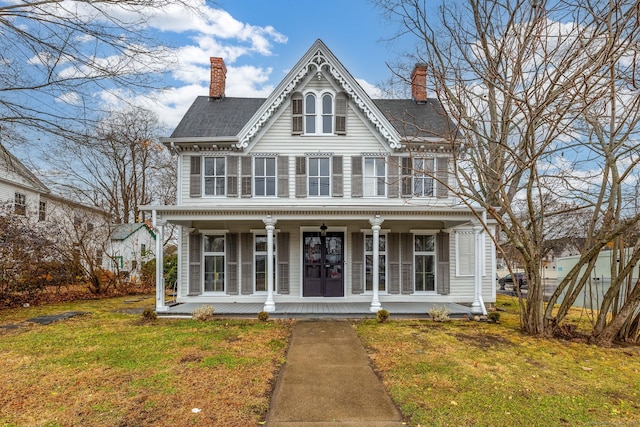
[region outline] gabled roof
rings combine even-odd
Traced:
[[[134,233],[141,228],[145,228],[151,234],[154,239],[156,238],[155,234],[146,224],[142,223],[135,223],[131,224],[121,224],[115,225],[112,231],[111,236],[111,240],[125,240]]]
[[[447,138],[455,132],[455,127],[445,113],[439,101],[430,98],[424,103],[417,103],[409,99],[389,99],[373,100],[369,96],[322,41],[318,39],[275,89],[268,98],[231,98],[213,99],[206,96],[198,96],[170,137],[164,141],[197,142],[228,144],[240,149],[248,147],[250,142],[269,121],[272,117],[309,74],[315,75],[319,73],[335,80],[349,97],[353,106],[361,111],[392,149],[400,149],[404,142],[427,138]]]
[[[6,172],[12,172],[20,176],[30,185],[33,190],[43,193],[50,193],[50,189],[43,183],[21,162],[0,143],[0,166],[6,168]],[[9,181],[4,178],[7,176],[0,171],[0,180]],[[20,185],[25,185],[21,183],[14,183]]]

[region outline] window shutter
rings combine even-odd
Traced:
[[[277,240],[277,292],[280,294],[289,294],[290,290],[289,279],[289,269],[290,235],[291,234],[285,232],[283,233],[277,233]]]
[[[346,127],[347,105],[347,97],[345,93],[340,93],[336,95],[335,104],[335,133],[339,135],[346,135]]]
[[[448,197],[448,159],[444,157],[441,157],[436,159],[437,164],[436,169],[436,193],[437,197]]]
[[[202,186],[201,163],[201,156],[190,156],[190,197],[201,197],[202,193]]]
[[[202,258],[202,234],[189,234],[189,275],[188,294],[189,296],[200,295],[202,292],[202,272],[201,268]]]
[[[400,158],[396,156],[393,156],[388,159],[388,172],[387,193],[389,198],[397,198],[399,194],[399,166]]]
[[[332,156],[332,185],[333,197],[343,197],[343,156]]]
[[[234,295],[238,294],[238,233],[231,233],[226,235],[226,265],[225,270],[227,294]]]
[[[278,186],[278,197],[289,197],[289,156],[278,156],[277,159]]]
[[[295,182],[296,190],[296,197],[303,198],[307,196],[307,185],[306,162],[306,157],[300,156],[296,158],[296,184]]]
[[[400,233],[389,233],[387,236],[387,252],[389,271],[387,280],[388,286],[388,290],[390,294],[400,294]]]
[[[238,156],[227,156],[227,197],[238,197]]]
[[[241,267],[241,295],[253,294],[253,284],[254,282],[253,267],[254,262],[253,257],[253,234],[249,233],[243,233],[240,235]]]
[[[401,160],[401,195],[404,197],[411,197],[413,192],[412,187],[412,159],[408,157],[403,157]]]
[[[248,156],[243,156],[245,157],[241,157],[241,197],[251,197],[252,193],[252,157]]]
[[[450,246],[450,237],[449,233],[440,232],[436,236],[437,271],[437,279],[436,289],[438,294],[447,295],[450,293],[450,258],[449,254]]]
[[[303,132],[303,101],[302,94],[298,93],[294,93],[292,96],[292,102],[291,100],[292,108],[292,135],[301,135]]]
[[[473,276],[475,271],[475,235],[471,232],[456,232],[456,250],[457,260],[456,264],[457,274],[461,276]]]
[[[413,235],[409,233],[402,233],[400,241],[401,249],[401,273],[402,277],[401,290],[401,294],[409,294],[413,293],[414,286],[413,283],[413,265],[414,261],[413,250]]]
[[[362,233],[354,232],[351,235],[351,246],[352,250],[351,255],[352,263],[351,261],[352,269],[352,294],[362,294],[364,291],[364,272],[363,274],[364,266],[364,238]]]
[[[351,181],[351,192],[352,197],[363,197],[363,187],[362,164],[362,156],[352,156]]]

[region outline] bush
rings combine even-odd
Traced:
[[[450,320],[449,315],[450,314],[448,310],[447,310],[445,306],[440,306],[442,307],[434,307],[430,308],[428,312],[431,317],[433,321],[440,322],[445,322]]]
[[[498,323],[500,318],[500,313],[495,311],[493,312],[488,313],[488,320],[493,323]]]
[[[380,323],[382,323],[386,322],[389,318],[390,314],[387,310],[381,309],[382,310],[378,310],[376,314],[377,321]]]
[[[141,315],[143,320],[146,321],[153,321],[157,319],[157,313],[151,308],[145,308]]]
[[[203,305],[193,310],[192,315],[193,319],[204,321],[207,321],[213,319],[214,311],[214,307],[210,305]]]
[[[268,321],[269,317],[269,316],[268,312],[264,311],[260,311],[257,316],[260,321],[264,322]]]

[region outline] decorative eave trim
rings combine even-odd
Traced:
[[[366,93],[319,38],[298,63],[272,93],[252,118],[239,133],[237,147],[241,149],[247,148],[250,142],[265,125],[291,94],[302,80],[310,73],[322,73],[323,69],[327,70],[352,100],[353,104],[357,106],[385,140],[393,150],[401,147],[400,136],[392,125],[384,116]]]

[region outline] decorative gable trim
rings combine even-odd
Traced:
[[[239,133],[237,147],[241,149],[247,148],[250,142],[268,122],[297,88],[300,82],[310,73],[321,75],[326,71],[341,85],[342,89],[364,115],[372,124],[393,150],[401,148],[400,136],[371,99],[322,41],[318,39],[309,50],[279,85]]]

